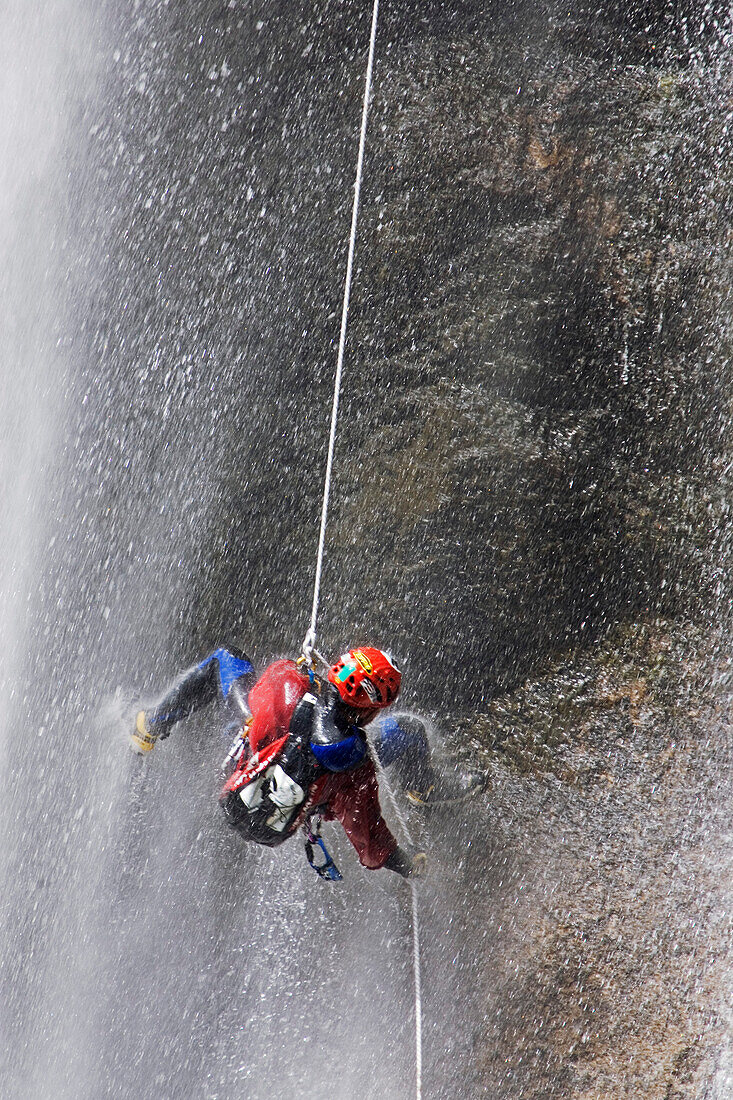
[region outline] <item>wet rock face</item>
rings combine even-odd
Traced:
[[[321,619],[324,649],[372,636],[404,655],[414,696],[429,705],[466,707],[508,685],[570,640],[597,637],[614,621],[696,610],[721,580],[717,566],[727,505],[729,159],[724,34],[708,11],[661,5],[562,8],[558,5],[402,5],[382,12]],[[108,269],[92,308],[105,321],[89,340],[93,402],[113,389],[135,408],[123,474],[146,511],[151,468],[170,459],[189,511],[162,520],[161,566],[198,590],[171,625],[188,657],[231,634],[267,653],[297,645],[304,632],[312,577],[369,13],[356,2],[317,12],[191,2],[185,12],[154,6],[143,34],[137,23],[125,29],[111,77],[116,113],[95,130],[107,211],[91,231],[109,244]],[[207,533],[182,566],[173,544],[193,526]],[[115,481],[100,490],[100,511],[119,496]]]
[[[730,659],[719,654],[716,641],[696,630],[661,621],[617,631],[592,655],[570,656],[543,676],[500,698],[464,731],[496,780],[490,808],[505,854],[521,849],[527,864],[514,890],[495,892],[489,919],[496,949],[484,967],[487,1007],[481,1076],[488,1090],[502,1096],[688,1100],[729,1095],[718,1069],[725,1034],[728,955],[730,849],[720,785],[730,773],[729,718]]]
[[[487,904],[486,1021],[475,1041],[482,1089],[494,1096],[691,1100],[708,1094],[718,1071],[727,949],[718,956],[727,903],[717,860],[726,847],[717,786],[728,770],[727,699],[715,682],[724,669],[706,632],[674,624],[725,609],[729,450],[727,113],[713,60],[668,49],[660,60],[638,36],[613,51],[606,21],[597,43],[560,20],[533,18],[530,30],[500,24],[487,33],[422,36],[380,71],[370,166],[378,215],[365,225],[350,355],[358,362],[346,393],[336,533],[347,611],[356,629],[363,622],[410,655],[408,683],[452,721],[462,709],[469,716],[454,747],[486,759],[497,781],[489,803],[493,836],[504,835],[501,859],[527,861],[514,892],[502,885]],[[562,652],[568,641],[579,647],[544,679],[511,690],[521,676]]]
[[[369,626],[387,637],[393,631],[415,665],[434,662],[438,646],[449,668],[460,670],[448,693],[473,700],[478,680],[487,691],[506,684],[568,638],[596,635],[614,621],[699,607],[714,582],[726,506],[723,485],[727,423],[727,227],[725,111],[711,71],[675,53],[611,60],[547,15],[544,38],[535,20],[522,35],[500,23],[471,38],[426,35],[388,52],[379,71],[358,286],[342,436],[347,465],[337,500],[343,567],[349,573],[349,549],[383,569],[354,576],[353,621],[366,586]],[[435,678],[419,683],[437,702]]]

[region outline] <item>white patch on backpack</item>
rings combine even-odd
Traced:
[[[261,804],[263,800],[262,788],[268,777],[267,772],[265,772],[240,790],[239,797],[246,806],[250,813],[254,812]]]
[[[266,824],[275,831],[282,831],[292,818],[293,810],[305,800],[305,792],[299,784],[283,771],[280,765],[276,765],[266,773],[270,776],[270,786],[269,797],[278,809],[267,819]]]
[[[276,764],[268,768],[263,774],[243,788],[239,793],[239,797],[246,806],[250,813],[254,813],[261,805],[266,793],[275,806],[275,810],[266,820],[265,824],[275,832],[282,832],[292,820],[294,812],[305,800],[305,790],[285,772],[280,765]],[[265,789],[265,784],[269,784],[269,790]]]

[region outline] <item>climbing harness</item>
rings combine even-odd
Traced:
[[[317,634],[317,622],[336,433],[353,270],[368,113],[371,89],[379,5],[379,0],[374,0],[357,163],[338,352],[335,376],[330,428],[320,524],[310,624],[302,644],[302,655],[313,679],[315,672],[315,659],[322,659],[315,649]],[[420,953],[417,895],[415,885],[411,882],[412,900],[413,957],[415,1001],[416,1062],[416,1099],[422,1100],[422,1019]],[[321,847],[326,858],[326,864],[316,866],[309,855],[309,860],[321,877],[332,879],[341,878],[318,833],[310,837],[306,832],[306,855],[310,844],[312,854],[314,844]],[[409,830],[379,761],[373,752],[380,775],[408,843],[413,846]]]
[[[353,203],[338,352],[335,376],[330,431],[325,476],[311,616],[310,624],[302,645],[303,654],[309,662],[314,653],[326,530],[341,385],[355,251],[369,103],[371,90],[379,4],[379,0],[374,0],[372,17],[369,52],[362,110],[362,116]]]
[[[322,817],[314,813],[303,825],[303,831],[305,838],[305,851],[307,859],[310,865],[322,879],[329,881],[342,881],[342,877],[321,836]],[[325,862],[319,864],[315,862],[315,847],[320,847]]]

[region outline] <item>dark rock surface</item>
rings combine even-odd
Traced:
[[[471,728],[478,749],[496,778],[491,810],[499,816],[506,848],[522,847],[530,859],[514,911],[494,914],[495,926],[511,920],[515,947],[493,956],[484,976],[490,995],[482,1063],[489,1095],[536,1097],[693,1098],[727,1095],[711,1090],[726,1032],[725,998],[730,960],[730,828],[721,791],[731,787],[731,663],[708,636],[658,619],[655,624],[618,630],[593,654],[570,654],[546,675],[496,700]]]
[[[559,648],[640,616],[697,613],[721,584],[729,470],[729,58],[713,12],[664,7],[591,9],[461,4],[456,9],[400,4],[382,14],[324,589],[323,645],[338,647],[354,634],[388,639],[409,664],[416,699],[464,708],[514,682]],[[88,344],[94,372],[87,417],[119,390],[132,406],[108,452],[89,457],[113,476],[100,486],[100,510],[120,503],[120,475],[143,510],[153,469],[168,461],[190,506],[160,522],[173,547],[194,524],[202,533],[199,554],[179,564],[180,583],[198,588],[195,614],[173,625],[192,654],[227,632],[283,649],[299,643],[312,571],[369,13],[354,3],[313,10],[188,3],[122,26],[116,67],[108,76],[116,113],[93,128],[105,206],[86,230],[107,246],[106,275],[95,288]]]
[[[347,389],[341,448],[348,464],[338,501],[339,563],[355,556],[353,619],[365,594],[371,625],[383,634],[396,629],[414,665],[434,667],[439,655],[456,672],[442,698],[474,704],[476,689],[496,691],[570,639],[598,636],[611,624],[650,614],[684,614],[703,605],[715,588],[725,536],[729,388],[727,112],[709,72],[669,55],[664,63],[615,63],[586,49],[564,24],[548,22],[546,40],[516,38],[498,28],[481,40],[428,37],[392,54],[380,86],[371,166],[378,220],[363,247],[363,293],[352,339],[354,366]],[[365,559],[384,567],[386,584],[369,568],[360,588],[358,563]],[[431,673],[419,685],[433,697],[439,690]]]
[[[727,1096],[725,1081],[713,1088],[726,1038],[730,921],[730,844],[725,792],[730,789],[731,661],[705,633],[659,621],[616,631],[593,654],[569,654],[547,674],[496,700],[468,729],[496,782],[490,801],[506,853],[521,851],[527,863],[513,897],[491,915],[491,932],[501,944],[510,926],[512,946],[494,953],[484,967],[487,1007],[481,1078],[489,1095],[537,1097],[681,1099]]]

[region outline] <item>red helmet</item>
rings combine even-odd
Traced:
[[[383,651],[372,647],[360,647],[342,655],[328,672],[328,680],[336,687],[342,700],[347,704],[357,709],[375,711],[389,705],[395,701],[399,693],[401,682],[401,673],[393,659]]]

